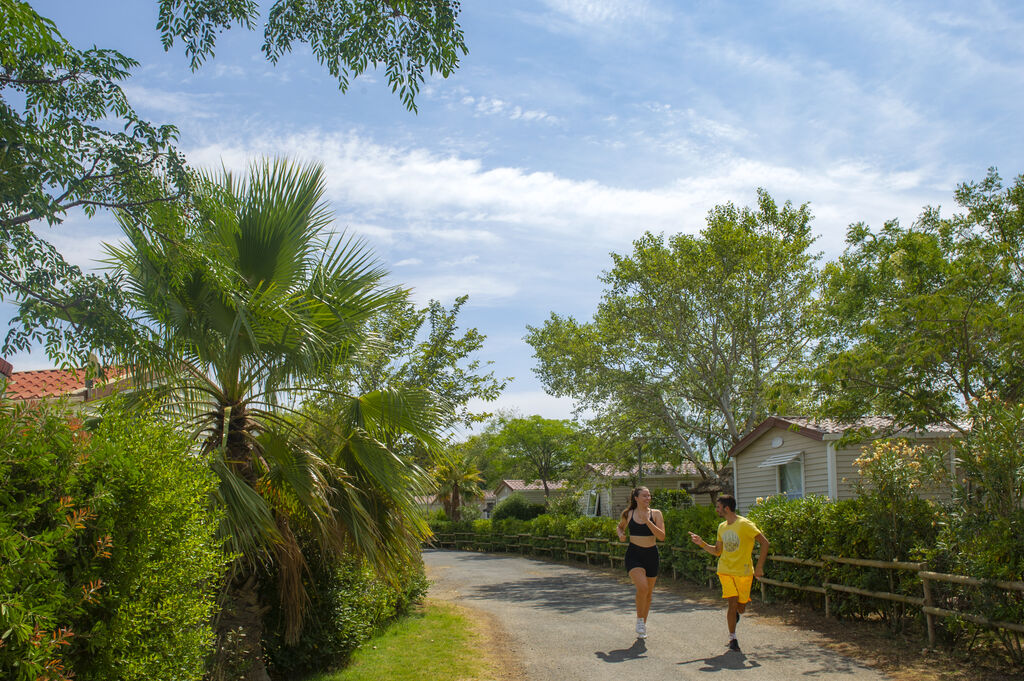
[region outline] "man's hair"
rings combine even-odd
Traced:
[[[726,494],[722,494],[717,497],[716,503],[721,503],[725,507],[729,508],[732,512],[736,512],[736,499],[732,495]]]

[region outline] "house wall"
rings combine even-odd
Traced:
[[[827,452],[828,442],[815,440],[791,431],[774,428],[763,434],[735,457],[734,466],[737,472],[739,494],[737,500],[738,511],[743,514],[754,504],[757,498],[776,494],[778,490],[778,467],[758,467],[768,456],[795,451],[803,451],[804,496],[814,494],[829,497]],[[860,456],[865,445],[856,445],[835,450],[836,472],[836,500],[855,498],[859,472],[853,462]],[[952,451],[946,439],[927,438],[920,441],[942,447],[946,470],[952,470]],[[947,486],[939,489],[922,490],[919,496],[940,501],[948,501],[951,497],[951,489]],[[770,446],[772,439],[778,436],[783,437],[783,444],[775,449]]]
[[[827,444],[788,430],[773,428],[763,434],[736,456],[733,463],[737,484],[737,502],[738,512],[743,513],[753,506],[757,498],[770,496],[778,493],[778,466],[759,467],[769,456],[802,450],[804,495],[815,494],[828,496]],[[778,436],[783,439],[781,446],[771,447],[771,441]]]
[[[611,486],[601,491],[601,515],[608,517],[617,517],[629,504],[632,487],[614,481]],[[642,485],[653,491],[660,489],[680,489],[680,482],[689,482],[693,487],[701,480],[697,477],[691,476],[653,476],[645,479]],[[699,505],[711,505],[710,496],[705,494],[693,495],[694,504]]]
[[[853,463],[862,453],[865,447],[871,445],[867,444],[837,450],[836,453],[839,499],[847,499],[856,497],[856,484],[859,479],[859,471]],[[954,471],[952,444],[947,438],[931,438],[919,438],[915,444],[927,444],[939,448],[942,453],[946,472]],[[919,497],[945,502],[951,500],[952,496],[951,486],[945,485],[941,487],[919,490]]]

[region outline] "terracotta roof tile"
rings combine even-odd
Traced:
[[[13,371],[13,366],[7,361],[0,358],[0,374],[9,378]]]
[[[504,484],[514,491],[533,490],[543,490],[544,486],[540,482],[526,483],[522,480],[516,480],[504,479],[499,483],[499,487]],[[566,484],[560,481],[558,482],[548,481],[548,489],[562,489]]]
[[[660,476],[698,476],[699,472],[694,464],[688,461],[683,461],[679,466],[673,466],[666,464],[652,463],[643,465],[643,477]],[[634,472],[617,469],[614,464],[606,463],[596,463],[588,465],[594,472],[603,477],[616,478],[629,478]]]
[[[7,399],[22,400],[32,400],[62,397],[85,397],[86,385],[86,373],[84,369],[50,369],[44,370],[13,372],[8,381],[3,397]],[[110,372],[114,374],[111,378],[123,375],[123,372]],[[97,385],[103,384],[98,379]]]

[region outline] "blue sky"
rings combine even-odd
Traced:
[[[828,257],[841,253],[846,227],[854,222],[912,221],[924,205],[953,206],[952,190],[959,181],[981,179],[990,165],[1009,178],[1023,171],[1024,4],[1016,2],[735,1],[561,0],[463,2],[461,21],[470,50],[455,76],[426,82],[418,98],[419,115],[407,112],[379,74],[358,78],[345,95],[305,49],[298,49],[273,67],[259,53],[261,34],[234,30],[220,36],[215,58],[193,74],[179,45],[164,53],[155,27],[156,3],[150,0],[32,2],[77,47],[112,47],[142,62],[124,88],[138,112],[152,121],[179,126],[180,146],[194,165],[244,168],[249,159],[267,154],[324,162],[337,227],[365,236],[397,282],[412,286],[419,301],[471,295],[461,320],[489,336],[481,358],[493,361],[496,374],[516,378],[496,406],[563,419],[572,405],[545,395],[532,374],[532,350],[521,340],[527,324],[540,325],[551,311],[589,318],[602,292],[597,277],[609,265],[609,252],[626,252],[643,231],[697,232],[711,206],[722,203],[754,204],[756,187],[765,187],[779,201],[810,202],[819,249]],[[79,213],[48,234],[70,260],[87,267],[119,233],[108,215],[89,220]],[[17,370],[49,367],[45,354],[9,357]]]

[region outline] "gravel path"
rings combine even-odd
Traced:
[[[875,681],[887,678],[877,671],[818,645],[815,633],[758,620],[755,601],[749,614],[743,617],[736,632],[744,652],[726,651],[727,636],[724,609],[686,600],[664,589],[655,589],[646,642],[634,637],[633,587],[603,571],[511,556],[440,550],[424,550],[423,557],[431,583],[430,597],[455,601],[494,616],[503,627],[509,652],[520,661],[527,681],[574,681],[688,679],[783,681],[797,678]]]

